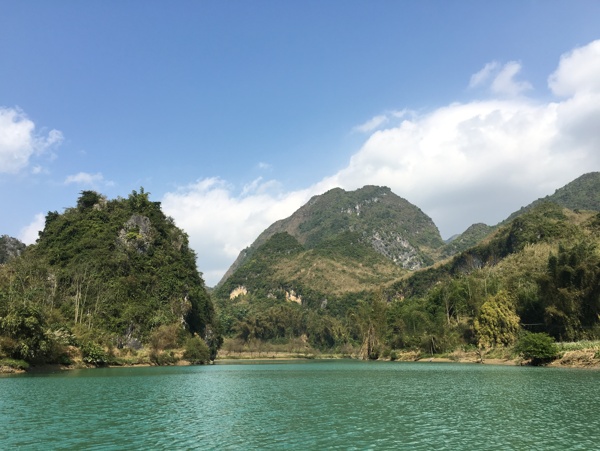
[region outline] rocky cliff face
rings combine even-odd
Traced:
[[[6,262],[12,258],[18,256],[22,253],[26,246],[26,245],[17,239],[3,234],[0,238],[0,265]]]

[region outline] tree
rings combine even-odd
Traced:
[[[500,291],[495,295],[488,298],[481,307],[479,314],[474,321],[474,328],[479,348],[491,348],[497,345],[505,346],[514,343],[517,338],[520,329],[519,322],[519,318],[515,311],[513,303],[505,291]]]
[[[30,303],[19,305],[13,309],[4,317],[0,317],[0,345],[9,356],[13,358],[22,359],[30,362],[42,359],[49,347],[44,330],[45,326],[44,318],[40,310],[35,307]]]
[[[183,356],[184,358],[194,364],[204,364],[209,362],[210,358],[210,352],[209,348],[205,342],[199,336],[195,336],[188,339],[185,344],[185,348]]]
[[[558,354],[558,350],[552,337],[545,333],[527,333],[520,338],[515,347],[515,351],[525,359],[530,360],[532,365],[537,366],[549,363],[551,361],[557,358]]]
[[[360,302],[355,312],[351,313],[351,317],[358,327],[362,344],[360,352],[361,357],[365,360],[367,359],[374,360],[378,359],[382,351],[382,346],[387,330],[387,302],[382,292],[380,291],[373,295],[369,301]]]
[[[85,190],[80,192],[80,196],[77,201],[77,208],[81,211],[93,208],[93,206],[97,204],[102,200],[102,196],[98,193],[94,191],[89,190]]]

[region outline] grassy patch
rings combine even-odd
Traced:
[[[19,370],[25,370],[29,369],[29,364],[26,362],[22,360],[7,358],[3,359],[0,359],[0,367],[7,367]]]
[[[600,352],[600,340],[593,340],[595,341],[587,340],[581,340],[583,341],[571,342],[560,342],[555,344],[560,352],[575,351],[592,350]]]

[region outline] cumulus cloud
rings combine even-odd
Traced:
[[[39,232],[43,230],[45,225],[45,217],[43,213],[37,213],[30,224],[21,229],[18,237],[20,241],[28,245],[30,244],[34,244],[39,236]]]
[[[31,157],[36,155],[40,155],[48,151],[62,142],[63,136],[61,132],[57,130],[51,130],[46,134],[36,133],[34,122],[29,119],[24,112],[18,109],[0,107],[0,173],[17,173],[29,165]]]
[[[74,184],[78,184],[83,186],[87,186],[95,188],[101,185],[108,186],[113,186],[115,182],[109,181],[104,179],[103,173],[98,173],[92,174],[84,172],[79,172],[79,173],[72,175],[67,176],[64,182],[65,185]]]
[[[461,232],[475,222],[496,224],[521,207],[588,172],[600,170],[600,64],[600,45],[597,41],[561,56],[557,69],[549,78],[549,89],[561,99],[549,102],[541,102],[521,96],[531,85],[515,80],[521,65],[514,62],[503,65],[492,63],[470,79],[470,86],[489,85],[495,98],[446,105],[422,114],[384,114],[387,119],[396,118],[386,128],[373,131],[343,169],[304,190],[285,193],[274,182],[257,179],[238,192],[221,179],[205,179],[164,196],[163,207],[190,236],[192,246],[199,253],[199,268],[204,271],[208,285],[216,283],[244,247],[248,246],[265,228],[276,220],[287,217],[314,195],[336,186],[349,190],[369,184],[389,186],[394,192],[418,206],[434,220],[445,238]]]

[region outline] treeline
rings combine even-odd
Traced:
[[[188,246],[188,236],[161,212],[160,203],[149,201],[149,193],[133,191],[126,199],[109,200],[94,191],[83,191],[75,207],[66,209],[64,213],[50,212],[46,215],[45,226],[36,244],[27,248],[21,255],[0,266],[0,357],[18,359],[33,363],[50,362],[67,363],[77,351],[90,363],[103,363],[111,357],[106,350],[138,349],[143,345],[152,346],[158,355],[166,349],[181,346],[192,336],[200,337],[206,347],[207,356],[214,359],[220,340],[212,301],[196,268],[195,254]]]
[[[572,212],[551,204],[542,204],[497,230],[489,239],[441,264],[413,273],[399,281],[375,291],[336,296],[313,292],[302,287],[284,286],[246,286],[248,292],[229,300],[224,291],[218,292],[217,306],[224,333],[229,337],[246,342],[261,340],[283,343],[301,339],[317,349],[340,352],[346,349],[360,350],[360,354],[367,358],[377,358],[399,350],[413,350],[430,353],[443,353],[462,347],[485,349],[513,345],[524,332],[544,332],[560,342],[600,338],[600,215],[592,212]],[[302,298],[302,305],[285,300],[291,290]]]

